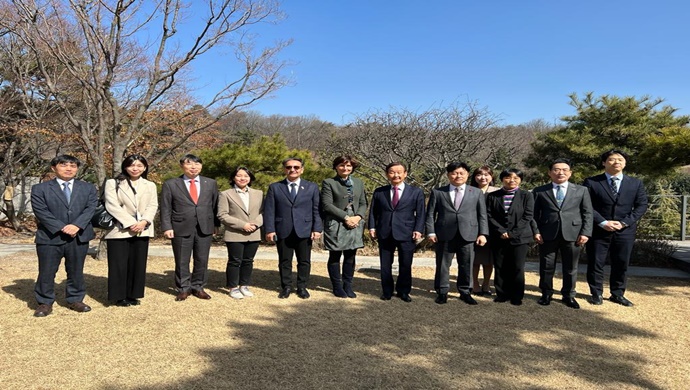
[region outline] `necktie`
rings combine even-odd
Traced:
[[[393,189],[392,205],[395,209],[396,208],[399,201],[399,192],[398,194],[399,188],[396,186],[394,186]]]
[[[190,191],[190,195],[194,203],[197,204],[198,202],[198,193],[196,185],[196,179],[192,179],[194,180],[190,180],[189,191]]]
[[[456,210],[459,210],[463,198],[463,194],[462,190],[458,187],[456,187],[455,190],[454,206]]]
[[[561,185],[557,185],[556,188],[556,200],[559,207],[561,207],[564,199],[564,195],[562,186]]]
[[[610,186],[612,193],[616,196],[618,195],[617,180],[619,180],[618,177],[614,177],[612,176],[610,180]]]
[[[296,183],[291,183],[290,186],[290,193],[291,199],[293,202],[296,198],[297,194],[296,186]]]
[[[71,191],[69,187],[69,183],[68,182],[64,182],[63,185],[63,193],[64,193],[68,203],[70,202],[71,196]]]

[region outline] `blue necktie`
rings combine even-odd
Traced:
[[[564,195],[563,190],[561,185],[557,185],[556,198],[557,203],[559,207],[559,209],[562,205],[564,199]]]
[[[64,182],[63,185],[63,193],[64,193],[68,203],[70,202],[71,196],[71,191],[69,187],[69,183],[68,182]]]
[[[290,190],[291,200],[294,202],[296,198],[297,194],[296,187],[296,183],[291,183],[290,185],[291,189]]]
[[[614,177],[612,176],[610,180],[610,186],[611,190],[615,197],[617,197],[618,193],[617,182],[619,180],[618,177]]]

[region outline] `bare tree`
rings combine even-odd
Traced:
[[[258,24],[278,22],[282,17],[277,2],[270,0],[208,0],[202,1],[162,0],[146,2],[131,0],[0,0],[0,34],[21,43],[25,55],[30,56],[36,66],[20,80],[31,80],[31,89],[43,91],[45,98],[56,105],[64,119],[63,131],[77,136],[82,148],[94,167],[99,182],[118,168],[129,147],[144,137],[151,137],[153,127],[164,128],[167,124],[177,129],[176,140],[151,163],[155,164],[177,149],[195,134],[209,130],[221,119],[233,112],[271,94],[287,83],[280,73],[285,64],[277,60],[276,55],[289,41],[278,42],[273,46],[256,50],[251,29]],[[189,78],[192,74],[191,66],[224,47],[230,48],[241,70],[228,80],[216,83],[211,99],[201,104],[191,98]],[[174,110],[182,115],[165,115]]]
[[[385,182],[384,166],[393,161],[405,162],[409,168],[408,180],[428,191],[439,184],[445,176],[445,166],[452,161],[474,161],[487,141],[486,134],[496,123],[496,118],[484,108],[479,108],[474,102],[463,105],[454,105],[447,107],[434,108],[421,112],[417,112],[405,109],[393,109],[387,112],[377,111],[358,116],[353,122],[340,131],[330,144],[329,150],[331,154],[342,153],[351,153],[360,158],[364,168],[359,173],[377,182]]]

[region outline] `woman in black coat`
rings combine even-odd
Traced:
[[[493,257],[495,269],[494,282],[497,296],[493,301],[498,302],[509,302],[514,305],[521,305],[524,296],[525,286],[524,266],[529,247],[533,240],[531,225],[534,207],[534,199],[530,192],[519,188],[524,175],[522,171],[513,168],[504,170],[499,177],[502,183],[502,188],[487,195],[487,210],[490,236],[489,241]]]

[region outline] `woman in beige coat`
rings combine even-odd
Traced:
[[[218,218],[225,227],[224,239],[228,252],[228,260],[226,268],[226,283],[230,291],[229,295],[235,299],[254,296],[249,289],[253,267],[253,261],[261,240],[260,228],[263,224],[263,192],[249,187],[255,178],[251,171],[245,167],[237,167],[231,175],[232,188],[222,192],[219,197],[218,212]]]
[[[121,172],[117,177],[106,182],[104,190],[105,206],[107,210],[117,221],[114,228],[106,234],[108,259],[108,299],[118,306],[124,307],[140,304],[139,298],[144,296],[147,257],[150,237],[154,237],[154,228],[153,223],[158,207],[157,187],[154,183],[146,179],[148,167],[146,159],[142,155],[134,154],[125,158],[121,165]]]

